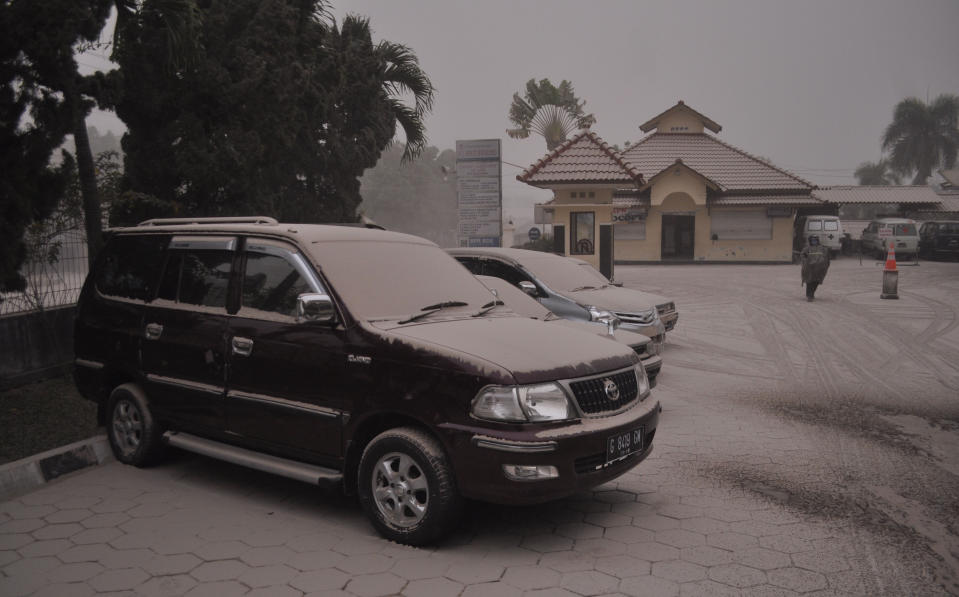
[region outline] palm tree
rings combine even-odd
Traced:
[[[411,49],[404,45],[384,40],[373,46],[369,19],[354,15],[346,15],[338,30],[334,25],[331,29],[332,38],[329,43],[329,48],[334,54],[339,67],[366,68],[372,58],[371,75],[384,94],[383,102],[387,111],[386,125],[390,128],[389,137],[393,136],[396,125],[400,126],[406,138],[403,160],[407,161],[416,157],[425,149],[427,141],[424,118],[432,110],[435,89],[426,74],[419,65],[418,59]],[[341,84],[352,84],[347,73],[340,73]],[[413,106],[404,103],[404,98],[412,95]]]
[[[890,164],[889,160],[885,158],[881,158],[878,162],[864,162],[859,165],[854,173],[860,185],[873,185],[884,186],[897,185],[901,184],[901,179],[899,175],[890,169]]]
[[[575,96],[572,84],[564,79],[557,88],[547,79],[543,79],[538,82],[531,78],[526,84],[524,97],[515,92],[509,113],[509,120],[516,128],[506,130],[511,138],[524,139],[534,132],[544,137],[547,144],[547,150],[551,151],[564,142],[569,134],[578,128],[587,128],[597,121],[593,114],[584,114],[585,100],[580,100]]]
[[[883,149],[890,151],[890,163],[893,170],[904,176],[916,172],[913,184],[924,184],[936,167],[951,168],[955,165],[959,146],[959,96],[944,93],[928,104],[916,98],[906,98],[895,107],[893,122],[887,127],[882,140]]]

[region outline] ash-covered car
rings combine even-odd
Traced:
[[[502,248],[451,248],[446,250],[475,275],[485,275],[503,278],[523,290],[557,315],[569,319],[588,321],[600,321],[609,317],[619,317],[624,329],[648,336],[653,340],[652,350],[656,355],[662,352],[666,330],[675,326],[678,316],[674,302],[662,296],[631,289],[626,289],[609,281],[600,273],[581,260],[538,251]]]
[[[113,231],[84,284],[79,301],[75,332],[75,378],[81,394],[98,405],[98,415],[119,462],[141,466],[156,462],[167,445],[316,484],[341,484],[346,493],[356,493],[375,528],[388,539],[419,545],[434,540],[452,528],[467,498],[509,504],[537,503],[558,498],[607,482],[634,467],[651,453],[659,412],[638,354],[626,346],[592,334],[523,317],[504,307],[485,286],[435,244],[413,236],[364,228],[278,223],[269,217],[153,220]]]
[[[651,339],[644,335],[621,329],[615,319],[604,322],[586,322],[560,318],[530,296],[501,278],[486,276],[476,276],[485,286],[495,292],[497,297],[505,303],[507,307],[520,315],[588,332],[612,339],[626,345],[639,355],[652,387],[656,386],[656,379],[662,367],[662,356],[650,353]]]

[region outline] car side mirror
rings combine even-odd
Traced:
[[[613,280],[609,282],[611,283],[610,284],[615,287],[623,287],[624,285],[624,283],[620,281],[617,281]]]
[[[519,287],[522,291],[531,296],[535,297],[538,293],[537,287],[531,282],[523,280],[519,282]]]
[[[333,306],[332,300],[328,295],[320,293],[304,293],[297,296],[297,322],[308,322],[331,323],[335,320],[335,310]]]

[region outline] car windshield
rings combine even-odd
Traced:
[[[948,223],[939,225],[939,230],[941,233],[952,234],[959,234],[959,223]]]
[[[916,229],[914,224],[910,223],[903,224],[896,224],[894,230],[894,236],[914,236],[917,234]]]
[[[442,313],[455,312],[468,315],[493,299],[491,294],[469,271],[438,247],[423,244],[396,242],[375,242],[353,241],[322,242],[311,245],[311,252],[336,292],[342,297],[351,313],[357,317],[369,320],[409,318],[411,314],[420,313],[426,307],[450,301],[467,303],[463,306],[444,309]]]
[[[541,319],[546,319],[551,312],[540,303],[524,292],[503,279],[489,276],[479,276],[478,278],[485,286],[497,292],[498,296],[506,305],[509,309],[523,316]]]
[[[561,291],[571,291],[575,289],[592,288],[599,288],[609,284],[608,280],[591,267],[584,267],[579,262],[563,257],[544,253],[542,257],[538,256],[522,260],[522,266],[553,289]]]

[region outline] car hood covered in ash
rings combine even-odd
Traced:
[[[418,353],[417,361],[421,362],[425,353],[435,353],[437,364],[445,360],[457,364],[464,371],[490,378],[498,384],[510,381],[496,378],[507,372],[518,384],[533,383],[593,375],[629,366],[640,361],[634,352],[624,345],[591,333],[532,319],[512,316],[506,317],[455,318],[443,320],[428,320],[400,326],[393,322],[378,322],[371,325],[392,344],[405,344],[407,348]]]
[[[663,296],[632,289],[627,289],[612,285],[592,290],[583,290],[573,291],[563,290],[558,292],[582,305],[594,305],[598,307],[616,312],[634,312],[647,310],[661,304],[668,303],[669,299]]]

